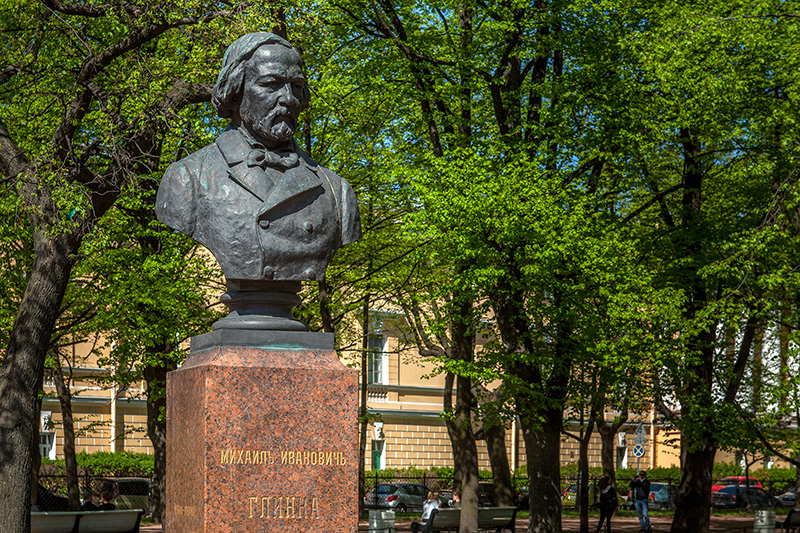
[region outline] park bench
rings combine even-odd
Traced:
[[[776,528],[780,527],[782,531],[787,531],[800,530],[800,511],[796,511],[795,509],[791,509],[785,519],[781,521],[776,521]]]
[[[514,532],[516,513],[516,507],[487,507],[483,508],[479,508],[478,521],[478,531],[493,531],[497,533],[507,530]],[[460,515],[461,509],[457,508],[442,508],[433,510],[430,517],[423,530],[423,533],[431,533],[435,531],[458,531],[460,523]]]
[[[138,533],[141,517],[144,511],[137,509],[133,510],[95,511],[31,512],[31,533]]]

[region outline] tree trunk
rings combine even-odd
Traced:
[[[458,464],[461,477],[461,485],[462,499],[459,531],[465,533],[474,533],[478,531],[479,485],[477,447],[471,424],[471,406],[472,398],[470,377],[456,376],[456,407],[453,419],[447,425],[454,456],[454,463]]]
[[[65,472],[69,510],[76,511],[80,509],[80,491],[75,446],[75,436],[73,416],[71,405],[71,391],[64,378],[59,356],[56,357],[57,365],[52,371],[52,375],[59,398],[62,414],[62,425],[64,437],[64,446]]]
[[[628,419],[628,414],[626,409],[620,415],[612,424],[605,423],[604,413],[597,412],[595,418],[596,427],[601,437],[601,463],[603,475],[609,477],[612,485],[617,488],[615,473],[616,468],[615,441],[616,436],[619,429]]]
[[[580,514],[580,529],[581,533],[588,533],[589,523],[589,519],[588,512],[590,503],[588,497],[589,475],[588,454],[588,450],[594,425],[595,410],[591,410],[591,413],[585,431],[582,429],[582,434],[579,440],[579,487],[578,491],[579,497],[578,502]]]
[[[38,505],[38,490],[41,462],[41,455],[39,445],[39,435],[37,431],[34,431],[30,442],[32,463],[30,485],[31,489],[30,500],[31,507]],[[41,408],[42,400],[41,396],[37,395],[34,408],[34,413],[41,413]],[[40,384],[39,389],[42,389],[42,384]]]
[[[717,344],[717,323],[711,323],[697,333],[688,335],[685,341],[687,353],[698,360],[689,366],[686,380],[676,394],[681,404],[681,445],[682,449],[681,482],[675,496],[676,509],[671,529],[671,533],[708,533],[710,521],[711,479],[717,443],[713,437],[714,428],[712,387],[714,380],[713,350]],[[702,201],[702,189],[704,177],[701,158],[702,148],[695,133],[684,127],[681,131],[684,158],[684,191],[681,203],[682,219],[681,228],[671,235],[680,255],[692,261],[685,261],[677,273],[689,297],[683,310],[683,317],[691,325],[704,312],[708,302],[707,288],[697,269],[703,263],[704,246],[702,235],[706,229],[701,215]]]
[[[505,396],[503,385],[491,391],[478,384],[473,391],[473,395],[479,398],[482,416],[481,431],[485,440],[491,468],[495,506],[516,506],[516,501],[509,463],[506,442],[506,429],[504,421],[501,417],[499,412]]]
[[[154,462],[152,489],[152,519],[158,523],[163,523],[166,504],[165,498],[166,490],[166,457],[167,453],[166,440],[167,429],[166,410],[166,381],[168,372],[177,369],[177,362],[168,356],[170,348],[167,343],[151,350],[159,364],[147,364],[143,370],[143,376],[146,382],[147,392],[147,432],[153,446]]]
[[[713,469],[716,446],[710,435],[707,435],[700,449],[686,451],[681,472],[681,481],[675,496],[676,509],[670,531],[672,533],[708,533],[710,524],[711,487],[712,483],[711,473]]]
[[[516,502],[512,482],[505,437],[506,433],[505,428],[501,421],[497,419],[493,421],[485,421],[483,427],[492,473],[492,479],[494,491],[494,506],[515,506]]]
[[[446,414],[445,418],[453,452],[455,473],[460,477],[460,489],[462,493],[460,524],[459,530],[463,533],[474,533],[478,531],[479,484],[477,447],[471,419],[473,405],[475,401],[470,377],[456,375],[456,406],[452,409],[452,393],[453,375],[447,372],[443,406]],[[453,294],[454,308],[451,312],[452,346],[451,359],[471,362],[474,356],[475,336],[471,326],[472,301],[469,294],[458,292]]]
[[[526,447],[526,454],[529,490],[530,518],[528,533],[562,533],[561,510],[560,446],[563,423],[563,409],[532,408],[532,406],[525,409],[520,417],[520,424]]]
[[[34,434],[38,428],[38,414],[35,410],[35,400],[43,378],[45,357],[73,265],[74,246],[69,236],[62,235],[50,236],[37,228],[34,232],[34,260],[31,274],[12,329],[8,346],[0,370],[0,477],[3,481],[3,489],[0,493],[0,533],[17,533],[29,531],[32,458],[29,452]]]
[[[362,320],[362,331],[361,362],[360,375],[361,381],[359,411],[359,475],[358,484],[359,516],[363,516],[365,511],[364,500],[366,493],[365,468],[367,433],[368,420],[367,401],[368,396],[367,391],[367,374],[369,342],[369,315],[370,295],[368,292],[364,297]]]
[[[795,494],[794,509],[800,509],[800,498],[797,497],[798,492],[800,492],[800,467],[795,467]],[[800,460],[800,453],[795,455],[795,459]]]

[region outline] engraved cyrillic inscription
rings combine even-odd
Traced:
[[[278,520],[293,520],[316,519],[320,518],[319,514],[318,501],[316,497],[278,495],[280,496],[255,496],[247,498],[248,518],[255,519]]]
[[[271,465],[275,464],[288,465],[329,466],[342,466],[348,463],[343,452],[329,451],[309,451],[287,450],[276,451],[253,449],[225,449],[220,451],[220,464],[249,465]]]

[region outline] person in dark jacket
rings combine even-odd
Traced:
[[[101,511],[106,510],[116,510],[116,506],[113,502],[114,496],[112,492],[108,491],[103,491],[101,494],[101,504],[96,509]]]
[[[650,493],[650,482],[647,478],[646,471],[641,470],[639,474],[639,478],[634,477],[630,483],[630,487],[634,494],[635,505],[641,528],[640,532],[651,533],[652,531],[650,524],[648,512],[648,504]]]
[[[609,476],[603,476],[598,483],[598,487],[600,494],[599,498],[600,520],[597,526],[596,533],[601,533],[602,526],[605,520],[606,526],[606,532],[611,533],[611,519],[618,505],[617,494],[615,487],[611,484]]]

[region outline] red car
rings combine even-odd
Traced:
[[[730,476],[721,479],[712,486],[712,493],[716,492],[725,487],[735,485],[746,486],[749,480],[749,488],[763,488],[761,483],[757,478],[747,478],[744,476]]]

